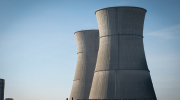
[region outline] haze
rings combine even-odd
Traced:
[[[14,100],[64,100],[70,96],[76,66],[77,56],[77,51],[76,42],[74,34],[75,31],[90,29],[98,29],[96,17],[94,13],[97,9],[115,6],[133,6],[145,8],[147,11],[145,18],[144,29],[144,43],[145,53],[156,95],[159,100],[179,100],[180,88],[180,35],[180,11],[179,13],[180,5],[179,7],[180,1],[176,0],[102,0],[68,0],[64,1],[56,0],[1,0],[0,3],[0,78],[5,79],[5,98],[14,98]]]

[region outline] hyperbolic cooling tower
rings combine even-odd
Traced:
[[[88,99],[92,83],[94,73],[97,57],[97,55],[99,47],[99,30],[85,30],[81,31],[75,32],[76,41],[77,45],[77,62],[75,76],[73,82],[72,90],[71,91],[70,100],[73,96],[73,100],[82,99]]]
[[[143,44],[143,27],[146,10],[142,8],[134,7],[109,7],[111,8],[106,8],[98,10],[95,12],[97,19],[99,29],[100,37],[99,49],[95,71],[89,99],[151,99],[156,100],[156,96],[154,90],[151,79],[145,56]]]
[[[0,100],[4,100],[4,89],[5,83],[4,79],[0,79]]]

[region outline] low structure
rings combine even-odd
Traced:
[[[4,100],[15,100],[12,98],[7,98]]]
[[[0,79],[0,100],[4,100],[4,92],[5,84],[5,80],[4,79]]]

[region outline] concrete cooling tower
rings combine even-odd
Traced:
[[[111,7],[109,8],[105,8],[98,10],[95,12],[97,19],[99,29],[100,37],[99,48],[96,66],[92,85],[90,93],[89,99],[143,99],[156,100],[156,97],[153,86],[146,60],[144,51],[143,40],[143,27],[146,10],[142,8],[134,7]]]
[[[77,62],[75,76],[73,82],[72,90],[71,91],[70,100],[71,100],[73,96],[73,100],[82,99],[88,99],[92,83],[94,73],[97,57],[97,55],[99,47],[99,30],[85,30],[81,31],[75,32],[76,41],[77,45]]]
[[[4,79],[0,79],[0,100],[4,100],[4,91],[5,83]]]

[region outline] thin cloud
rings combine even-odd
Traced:
[[[167,28],[162,29],[158,31],[153,32],[146,34],[148,35],[160,37],[166,39],[180,39],[180,25],[175,25],[177,26],[174,26]]]

